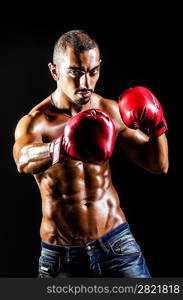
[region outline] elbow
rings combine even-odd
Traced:
[[[166,175],[168,172],[168,167],[163,167],[159,169],[156,173],[160,175]]]
[[[19,153],[19,158],[18,156],[15,160],[18,172],[21,174],[33,174],[34,172],[34,163],[33,163],[24,155],[21,154],[23,153]]]
[[[21,159],[15,164],[17,165],[17,169],[20,174],[32,174],[36,173],[34,171],[36,170],[34,170],[35,168],[34,163],[30,162],[31,161],[26,161],[22,159]]]
[[[161,174],[167,174],[168,173],[169,165],[168,163],[166,164],[165,165],[161,167]]]
[[[26,157],[23,152],[23,149],[22,149],[19,151],[15,151],[15,149],[14,147],[13,153],[14,159],[17,169],[20,174],[25,173],[29,173],[28,169],[29,169],[28,167],[29,163],[28,159]]]
[[[160,175],[164,175],[168,173],[169,165],[169,160],[167,156],[166,157],[162,157],[164,158],[159,160],[154,161],[150,160],[148,164],[147,163],[148,167],[149,172],[155,174]]]
[[[32,173],[28,165],[26,164],[17,163],[17,169],[20,174],[31,174]]]
[[[17,164],[17,169],[20,174],[24,173],[23,170],[22,166],[19,164]]]
[[[163,162],[162,162],[160,167],[161,171],[161,174],[167,174],[169,169],[169,161],[168,157],[166,157]]]
[[[158,175],[166,175],[168,172],[169,167],[169,163],[167,162],[165,163],[160,165],[156,168],[154,168],[152,169],[152,173],[154,173]]]
[[[17,168],[19,173],[34,175],[39,173],[45,170],[45,168],[46,170],[48,166],[45,166],[41,168],[40,166],[37,166],[37,164],[33,162],[29,162],[26,164],[17,164]]]
[[[14,156],[14,160],[18,171],[20,174],[24,173],[24,166],[19,159],[16,159],[18,158]]]

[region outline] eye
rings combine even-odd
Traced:
[[[95,68],[89,72],[91,76],[92,75],[95,75],[97,72],[98,74],[99,68],[98,66],[97,68]]]
[[[79,76],[81,72],[80,72],[77,70],[70,70],[69,73],[74,76]]]

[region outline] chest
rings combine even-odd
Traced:
[[[40,129],[41,131],[42,138],[45,143],[49,142],[53,139],[64,133],[64,129],[69,119],[69,117],[59,114],[61,115],[47,115],[47,113],[44,117],[42,124]]]

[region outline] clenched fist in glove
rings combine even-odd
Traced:
[[[164,133],[167,129],[167,125],[164,117],[163,112],[161,105],[157,99],[150,90],[144,87],[138,86],[133,88],[129,88],[119,96],[119,100],[118,101],[119,105],[119,109],[123,122],[129,127],[135,129],[139,128],[145,129],[146,133],[150,136],[154,137],[159,136]]]
[[[50,144],[50,154],[53,160],[53,164],[57,163],[61,159],[66,156],[69,156],[75,159],[83,161],[94,161],[92,162],[104,161],[110,158],[114,147],[115,135],[115,127],[113,122],[107,113],[101,110],[97,109],[89,109],[79,113],[70,119],[67,123],[64,129],[64,134],[60,136],[53,140]]]

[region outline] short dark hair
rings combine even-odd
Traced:
[[[81,53],[81,52],[95,48],[99,48],[98,44],[97,44],[96,40],[83,30],[72,30],[65,33],[58,38],[54,46],[53,57],[53,63],[56,63],[57,60],[60,55],[60,54],[65,52],[67,48],[67,46],[71,46],[74,49],[75,53]]]

